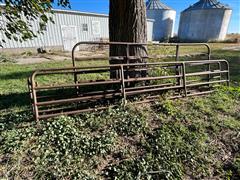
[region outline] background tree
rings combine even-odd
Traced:
[[[146,13],[146,9],[144,0],[110,0],[109,26],[109,35],[110,41],[115,42],[130,42],[145,43],[147,42]],[[124,49],[120,47],[112,46],[111,48],[110,55],[112,56],[125,55],[125,53]],[[131,48],[130,55],[135,56],[144,56],[145,52],[138,48]]]
[[[52,5],[54,2],[58,4],[58,6],[66,7],[70,7],[69,0],[0,0],[1,5],[0,10],[0,31],[4,33],[7,38],[12,39],[16,41],[22,41],[36,37],[38,33],[43,33],[46,28],[46,26],[49,21],[53,22],[52,17],[47,15],[48,13],[52,13]],[[39,25],[38,29],[32,29],[32,21],[38,21]],[[4,41],[4,39],[0,39],[0,46]]]
[[[147,30],[146,9],[144,0],[110,0],[109,26],[109,37],[111,42],[126,42],[147,43]],[[133,63],[140,63],[145,61],[143,57],[147,56],[146,52],[143,47],[130,47],[129,55],[135,57],[130,61]],[[125,47],[112,45],[110,48],[110,56],[127,56]],[[140,71],[136,70],[128,70],[128,77],[137,77],[146,76],[147,72],[144,70]],[[118,78],[117,71],[112,67],[111,74],[111,78]],[[110,64],[116,64],[123,63],[122,60],[118,60],[117,58],[110,60]],[[130,85],[134,87],[134,84]]]

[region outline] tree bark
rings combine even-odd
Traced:
[[[110,0],[109,26],[109,34],[110,42],[125,42],[146,43],[147,41],[147,28],[146,13],[146,9],[144,0]],[[130,47],[129,52],[129,56],[133,56],[137,59],[132,63],[139,63],[144,62],[144,58],[141,57],[147,57],[147,55],[143,48],[135,47]],[[121,46],[112,45],[110,48],[110,57],[117,56],[127,56],[125,47]],[[117,64],[121,62],[112,60],[109,64]],[[116,76],[112,72],[110,76]]]

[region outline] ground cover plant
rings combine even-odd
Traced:
[[[125,108],[110,109],[104,112],[88,113],[70,117],[60,117],[37,124],[29,119],[29,112],[7,113],[0,118],[1,141],[0,146],[0,177],[5,178],[12,178],[23,179],[27,178],[40,179],[102,179],[106,178],[115,179],[148,179],[219,178],[239,178],[240,174],[239,160],[240,140],[239,136],[240,126],[240,88],[224,88],[210,96],[173,101],[160,100],[152,107],[147,105],[139,106],[130,105]]]
[[[230,60],[232,79],[232,88],[222,87],[213,94],[201,97],[182,99],[173,101],[162,98],[156,101],[152,107],[148,104],[136,105],[128,104],[126,108],[120,107],[99,112],[89,113],[66,117],[64,116],[37,123],[33,121],[27,91],[26,81],[32,70],[39,68],[64,67],[71,67],[70,61],[44,63],[29,65],[20,65],[9,62],[1,64],[0,71],[0,178],[7,179],[240,179],[240,89],[238,85],[240,81],[238,66],[239,62],[239,51],[229,51],[216,48],[213,52],[213,57]],[[96,62],[86,62],[78,65],[96,65]],[[106,61],[99,61],[98,64],[106,64]],[[40,81],[48,81],[47,78]]]

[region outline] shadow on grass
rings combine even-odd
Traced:
[[[233,83],[238,83],[236,84],[240,85],[240,51],[236,51],[222,50],[217,50],[213,52],[212,60],[213,59],[224,59],[228,61],[230,65],[230,73],[231,79]]]
[[[3,114],[0,114],[0,132],[2,131],[16,129],[24,129],[31,126],[36,124],[36,121],[34,121],[33,116],[30,110],[28,109],[29,110],[20,111],[16,112],[12,110],[10,110],[7,112]]]
[[[15,129],[16,128],[23,128],[23,129],[31,124],[34,124],[35,122],[33,118],[32,112],[31,110],[29,94],[27,93],[15,93],[17,94],[1,95],[0,98],[0,131],[7,130]]]
[[[7,109],[16,107],[20,109],[25,106],[29,106],[30,108],[30,98],[28,93],[15,93],[11,94],[5,95],[0,95],[0,111],[3,110],[7,110]]]
[[[19,79],[27,79],[31,76],[32,72],[33,71],[25,71],[23,72],[12,72],[9,74],[0,74],[0,79],[4,80]]]

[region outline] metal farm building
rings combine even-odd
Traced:
[[[200,0],[200,1],[191,6],[185,10],[181,13],[178,36],[181,41],[193,41],[202,42],[215,41],[224,40],[226,36],[231,16],[232,12],[231,8],[218,2],[215,0]]]
[[[101,39],[108,39],[109,35],[108,24],[108,15],[92,13],[87,13],[76,11],[58,10],[54,10],[53,19],[55,23],[48,23],[46,31],[44,34],[39,34],[37,38],[23,42],[18,42],[5,38],[3,32],[0,32],[0,38],[3,38],[7,41],[3,45],[4,49],[19,48],[41,48],[39,47],[48,48],[56,48],[65,50],[70,51],[75,44],[80,41],[98,41]],[[148,41],[152,41],[152,34],[153,20],[148,20],[147,24],[148,34]],[[33,29],[37,29],[38,23],[33,21]]]
[[[153,19],[154,20],[153,27],[153,40],[156,41],[162,41],[168,39],[173,36],[173,32],[176,15],[176,11],[174,10],[162,3],[158,0],[148,0],[146,4],[147,12],[147,18]]]

